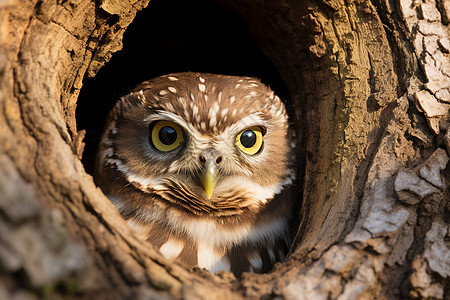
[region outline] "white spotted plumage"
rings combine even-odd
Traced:
[[[221,270],[232,271],[238,276],[244,271],[267,272],[275,262],[284,260],[289,248],[290,239],[289,226],[295,204],[293,188],[295,180],[293,144],[295,140],[289,130],[288,119],[282,102],[270,89],[254,78],[217,75],[202,73],[175,73],[153,79],[139,85],[133,93],[123,96],[109,115],[98,153],[95,180],[118,209],[138,236],[149,241],[168,259],[182,261],[187,264],[206,268],[212,272]],[[162,151],[174,138],[181,141],[172,149]],[[168,133],[155,132],[156,124],[164,124]],[[257,146],[256,152],[246,153],[248,148],[241,143]],[[261,144],[256,143],[257,136],[253,128],[259,128]],[[204,178],[209,178],[212,189],[210,193]],[[166,142],[157,144],[154,139],[162,139]],[[238,137],[246,132],[246,140]]]

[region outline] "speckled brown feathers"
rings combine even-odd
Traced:
[[[289,134],[288,120],[283,103],[270,89],[254,78],[192,73],[175,73],[141,83],[132,93],[121,98],[109,115],[98,153],[95,180],[140,237],[149,240],[167,259],[176,259],[190,265],[204,267],[213,272],[220,270],[229,270],[238,275],[245,271],[263,272],[269,270],[274,262],[283,260],[290,243],[289,222],[294,204],[291,188],[295,176],[293,170],[293,141]]]

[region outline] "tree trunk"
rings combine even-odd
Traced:
[[[266,274],[245,274],[239,281],[169,262],[148,244],[135,238],[115,208],[95,185],[81,163],[84,133],[77,131],[76,109],[78,96],[85,81],[93,77],[122,45],[123,34],[139,10],[145,9],[150,0],[66,0],[2,0],[0,7],[0,299],[68,298],[91,299],[264,299],[281,297],[287,299],[437,298],[450,300],[450,201],[448,155],[450,151],[450,25],[450,3],[445,0],[342,1],[338,0],[298,1],[216,0],[218,4],[239,14],[253,38],[274,64],[287,87],[294,111],[300,147],[298,165],[303,192],[298,200],[301,204],[295,241],[287,261]]]

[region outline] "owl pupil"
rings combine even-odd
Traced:
[[[255,145],[257,138],[255,132],[251,130],[246,130],[241,134],[240,141],[242,145],[246,148],[250,148],[254,145]]]
[[[162,143],[166,145],[170,145],[174,143],[175,142],[177,138],[177,134],[174,128],[167,126],[165,126],[161,128],[158,134],[159,139]]]

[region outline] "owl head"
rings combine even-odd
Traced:
[[[156,205],[162,208],[175,207],[192,215],[222,217],[239,215],[249,211],[257,212],[293,179],[291,145],[292,141],[288,133],[288,118],[283,103],[270,89],[255,78],[196,73],[175,73],[143,82],[131,93],[121,98],[109,115],[99,149],[96,170],[96,180],[110,199],[118,206],[122,213],[135,216],[146,207]],[[147,214],[152,210],[148,207]]]

